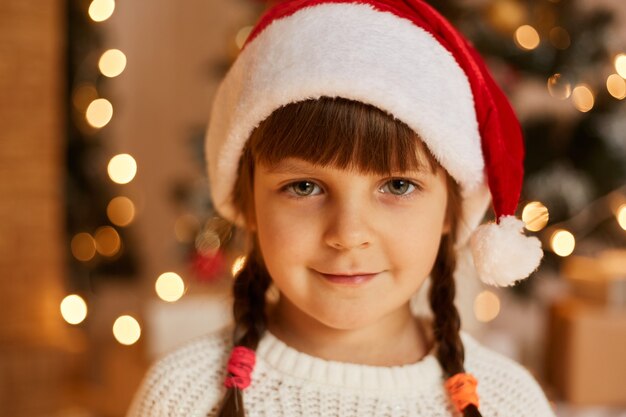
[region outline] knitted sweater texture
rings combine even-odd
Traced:
[[[267,330],[259,343],[251,385],[243,391],[245,409],[247,417],[367,417],[459,417],[445,392],[443,375],[433,349],[418,362],[408,365],[388,367],[330,361],[308,355],[291,348]],[[228,326],[214,333],[195,338],[167,354],[152,365],[135,395],[126,417],[214,417],[226,390],[223,384],[226,374],[226,365],[232,346],[232,327]],[[554,412],[540,386],[528,370],[512,360],[483,346],[466,332],[460,331],[465,350],[465,369],[477,378],[481,412],[484,417],[555,417]]]

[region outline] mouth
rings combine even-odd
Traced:
[[[328,281],[336,284],[353,285],[359,285],[370,281],[374,278],[380,274],[378,273],[364,273],[362,272],[350,274],[346,273],[336,274],[329,274],[318,272],[324,279]]]

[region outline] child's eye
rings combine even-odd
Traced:
[[[419,185],[411,181],[401,178],[393,179],[387,182],[382,188],[382,190],[389,189],[389,191],[382,191],[387,192],[400,197],[407,197],[416,189],[422,189]],[[410,189],[409,193],[406,191]]]
[[[297,197],[306,197],[312,195],[312,191],[316,187],[320,188],[314,183],[310,181],[306,181],[302,180],[304,181],[299,181],[288,184],[281,190],[293,194]]]

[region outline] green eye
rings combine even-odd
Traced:
[[[288,184],[286,188],[293,191],[297,196],[305,197],[311,195],[316,186],[317,185],[309,181],[298,181],[300,182],[295,182],[291,184]]]
[[[387,182],[384,188],[387,188],[391,194],[400,196],[404,196],[407,194],[407,190],[411,189],[409,193],[413,191],[413,189],[418,188],[417,185],[410,181],[403,179],[394,179]]]

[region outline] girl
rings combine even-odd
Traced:
[[[469,251],[479,277],[487,284],[507,287],[535,271],[542,255],[539,240],[522,234],[523,223],[514,216],[521,189],[523,145],[519,124],[510,105],[473,48],[444,18],[421,0],[285,0],[267,10],[251,33],[244,48],[217,91],[207,137],[207,156],[212,197],[218,212],[248,234],[248,259],[234,281],[234,325],[190,342],[154,364],[133,400],[128,416],[429,416],[549,417],[555,415],[535,379],[519,364],[486,348],[462,330],[454,299],[458,258]],[[413,314],[409,302],[429,277],[432,319]],[[479,226],[491,199],[497,221]],[[278,301],[265,302],[270,284],[278,290]]]

